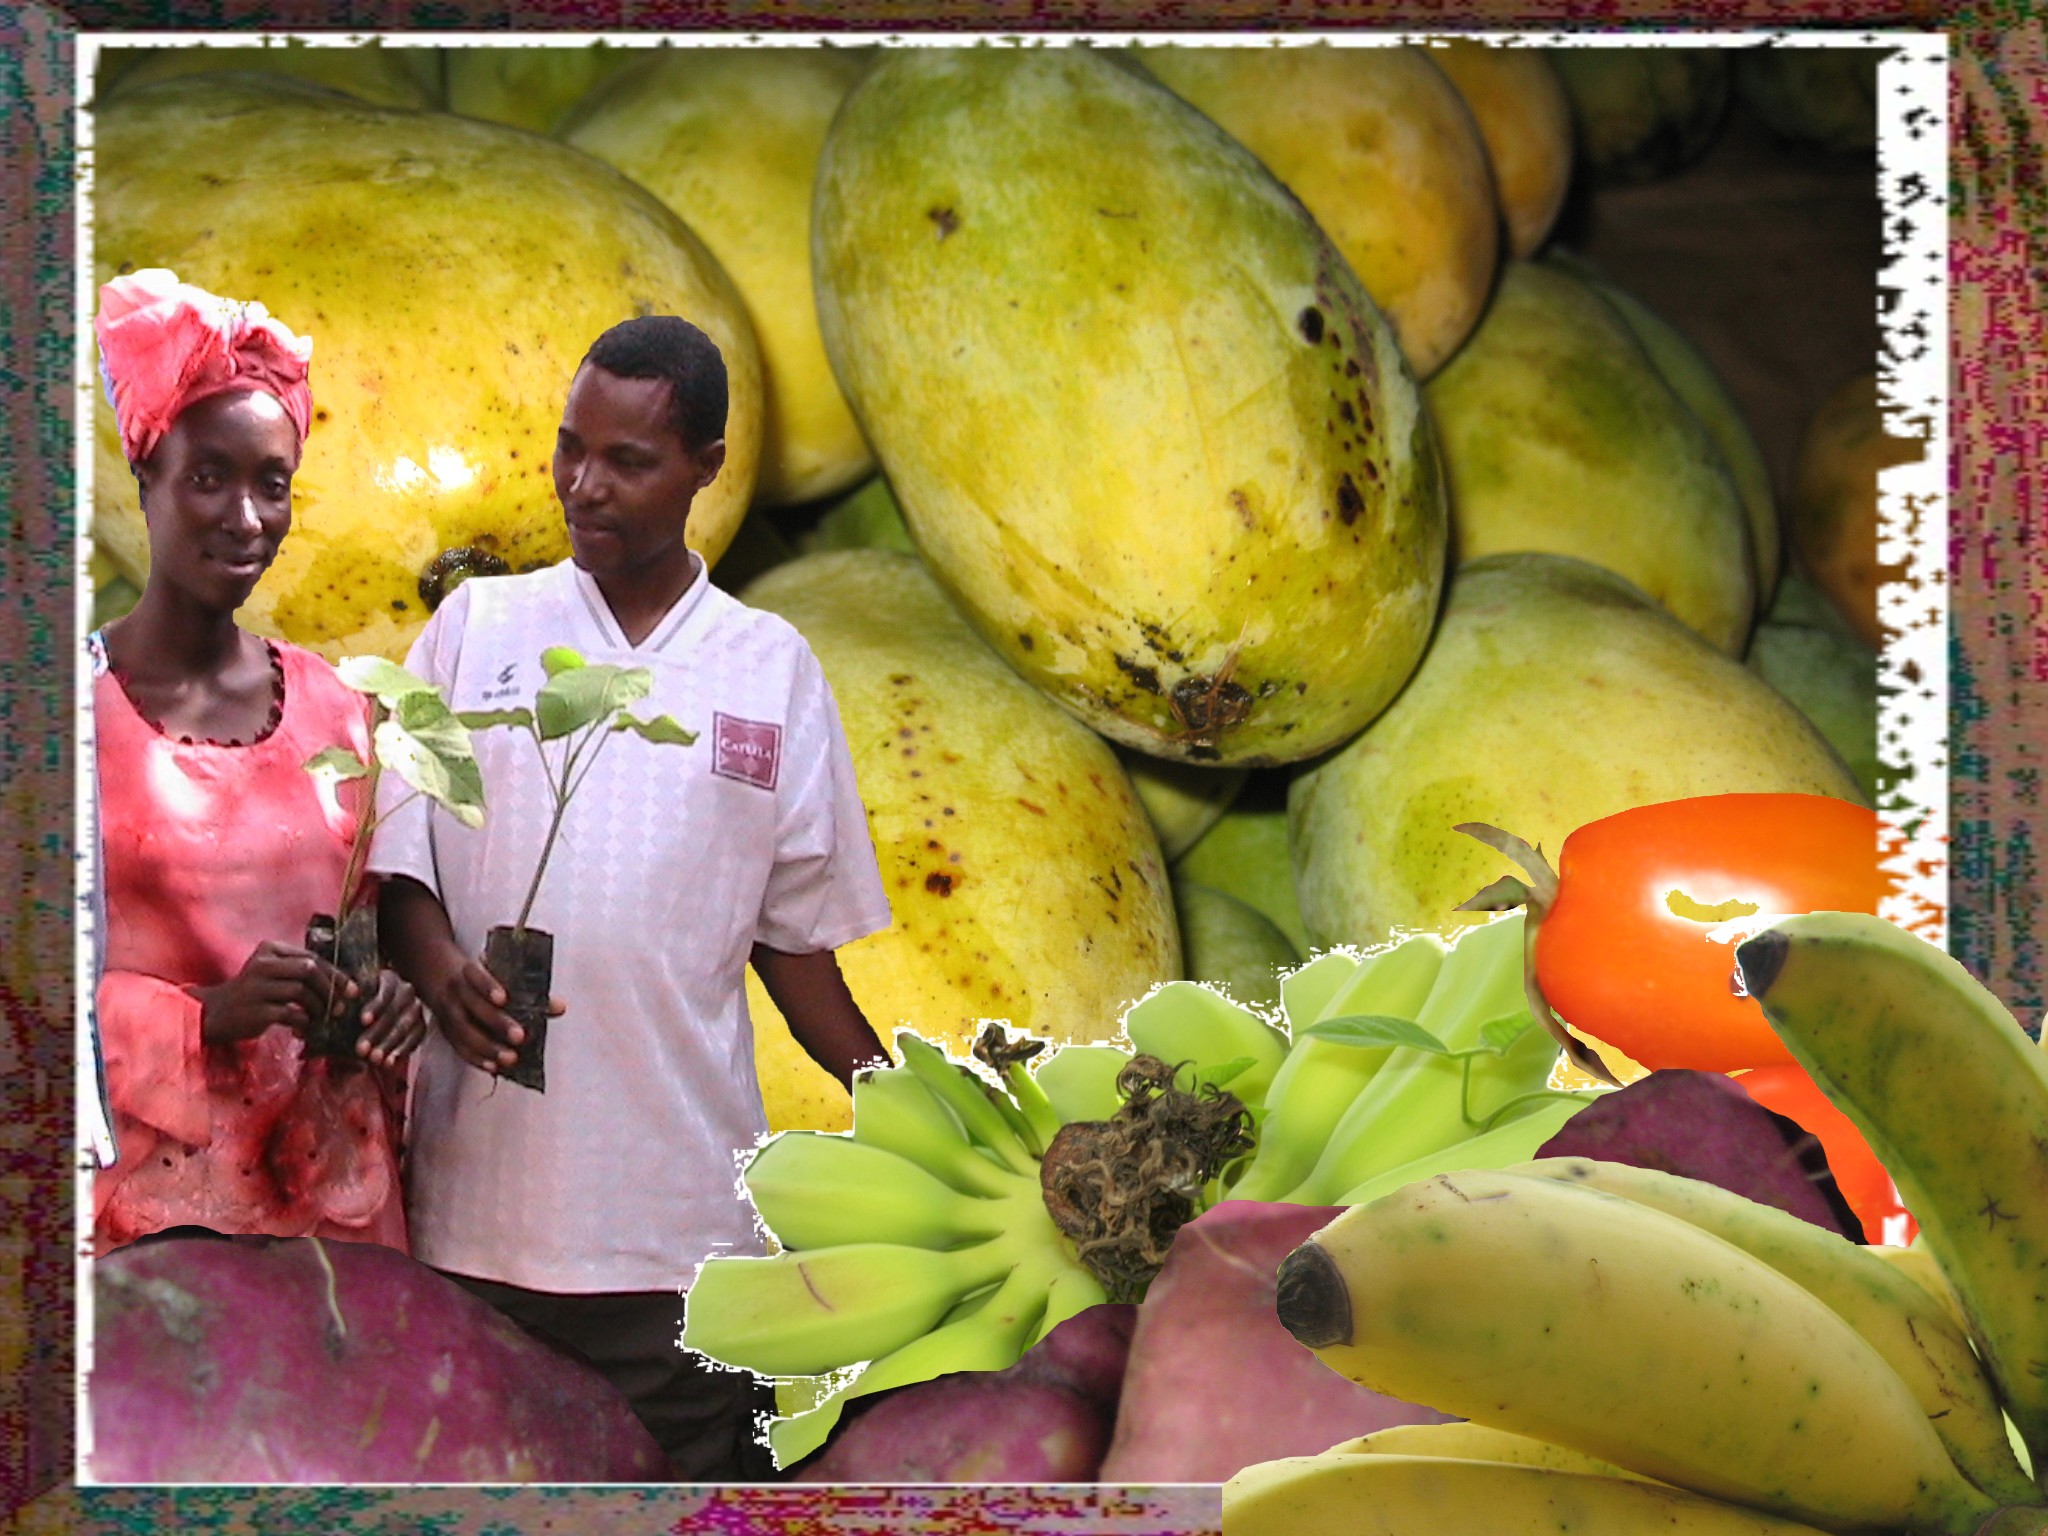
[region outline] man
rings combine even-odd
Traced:
[[[372,866],[387,875],[380,915],[392,961],[430,1007],[439,1029],[419,1060],[408,1177],[413,1250],[525,1324],[575,1348],[620,1386],[686,1481],[759,1480],[770,1465],[751,1439],[758,1388],[744,1374],[707,1369],[680,1350],[681,1290],[711,1251],[760,1251],[737,1166],[765,1130],[743,991],[750,961],[805,1051],[842,1082],[886,1054],[845,987],[832,951],[889,923],[889,911],[842,729],[819,665],[795,629],[716,590],[683,537],[693,500],[723,466],[727,382],[717,347],[685,320],[649,316],[611,328],[590,348],[569,389],[552,464],[574,558],[536,574],[470,579],[447,597],[408,659],[463,711],[532,702],[549,645],[653,671],[653,692],[636,710],[672,715],[699,738],[688,747],[650,743],[628,732],[609,742],[570,807],[529,922],[553,933],[557,1022],[548,1029],[545,1093],[498,1081],[523,1042],[502,988],[477,959],[488,927],[511,921],[534,869],[552,806],[530,736],[492,729],[475,737],[490,810],[475,831],[415,800],[380,827]]]

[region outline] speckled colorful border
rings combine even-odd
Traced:
[[[1735,0],[1696,9],[1607,0],[1528,5],[1424,0],[1008,0],[1004,3],[666,3],[631,0],[308,0],[79,4],[65,9],[0,3],[0,383],[8,447],[0,466],[0,786],[8,811],[0,858],[15,902],[0,915],[0,1006],[20,1065],[0,1077],[0,1263],[19,1264],[31,1314],[0,1325],[0,1512],[47,1490],[18,1520],[20,1530],[396,1533],[474,1536],[553,1529],[593,1532],[939,1532],[1001,1530],[1160,1536],[1217,1529],[1214,1488],[1144,1489],[322,1490],[71,1490],[70,1179],[72,787],[71,370],[74,343],[69,99],[72,30],[178,28],[816,30],[848,26],[954,29],[1263,29],[1377,27],[1858,24],[1946,31],[1951,44],[1949,610],[1949,945],[2031,1026],[2042,1014],[2040,753],[2048,746],[2048,564],[2040,471],[2048,395],[2040,286],[2048,269],[2040,166],[2048,149],[2048,34],[2023,3],[1950,9],[1929,0],[1887,6]],[[27,1323],[26,1353],[18,1368],[5,1340]]]

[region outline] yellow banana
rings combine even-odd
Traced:
[[[1911,1279],[1940,1303],[1957,1328],[1967,1334],[1968,1326],[1959,1302],[1933,1254],[1920,1243],[1904,1246],[1872,1244],[1866,1248],[1872,1256],[1888,1264]]]
[[[1889,1365],[1912,1394],[1958,1468],[1979,1488],[2005,1505],[2032,1501],[2032,1483],[2012,1454],[1996,1393],[1962,1330],[1933,1295],[1863,1247],[1813,1223],[1707,1183],[1658,1171],[1584,1158],[1554,1158],[1508,1169],[1618,1196],[1673,1216],[1736,1246],[1808,1291],[1850,1325]]]
[[[2048,1490],[2048,1061],[2000,1001],[1944,950],[1868,913],[1816,913],[1784,919],[1737,947],[1743,983],[1795,1057],[1865,1136],[1898,1187],[1962,1307],[1973,1341],[2029,1451],[2038,1484]]]
[[[1389,1454],[1324,1456],[1255,1464],[1223,1485],[1222,1534],[1226,1536],[1464,1536],[1647,1536],[1821,1536],[1812,1526],[1646,1481],[1487,1461]]]
[[[1255,1013],[1222,994],[1196,982],[1179,980],[1165,983],[1126,1010],[1121,1025],[1134,1050],[1183,1069],[1176,1077],[1177,1086],[1191,1092],[1205,1079],[1205,1074],[1235,1061],[1248,1060],[1252,1063],[1220,1085],[1249,1109],[1260,1105],[1288,1049],[1285,1038]]]
[[[812,1249],[867,1241],[944,1249],[995,1236],[1014,1218],[1016,1198],[1039,1199],[1038,1192],[1020,1184],[1016,1197],[988,1199],[960,1193],[906,1157],[841,1135],[792,1130],[774,1138],[750,1161],[743,1181],[763,1222],[786,1249]]]
[[[987,1242],[944,1252],[885,1243],[861,1243],[779,1253],[770,1257],[718,1257],[705,1262],[687,1294],[682,1344],[713,1359],[767,1375],[810,1376],[883,1356],[930,1332],[960,1299],[1009,1275],[1029,1247],[1016,1233]]]
[[[854,1117],[853,1141],[903,1156],[962,1193],[984,1197],[1000,1197],[1037,1184],[1035,1172],[1027,1177],[1012,1170],[970,1142],[957,1117],[906,1067],[867,1070],[856,1076],[852,1097]]]
[[[1542,1440],[1465,1421],[1399,1425],[1341,1442],[1322,1454],[1383,1454],[1442,1457],[1537,1467],[1553,1470],[1642,1481],[1654,1481],[1610,1463]]]
[[[1658,1211],[1601,1193],[1524,1175],[1486,1171],[1441,1176],[1348,1211],[1283,1261],[1277,1274],[1279,1320],[1328,1364],[1374,1390],[1489,1425],[1551,1441],[1678,1486],[1822,1526],[1970,1536],[1999,1506],[1957,1472],[1912,1395],[1869,1344],[1811,1294],[1733,1245]]]
[[[1374,1014],[1413,1020],[1423,1007],[1447,953],[1441,939],[1422,933],[1360,960],[1313,1018],[1297,1020],[1293,1041],[1265,1096],[1267,1115],[1260,1128],[1258,1150],[1228,1194],[1231,1199],[1278,1201],[1308,1174],[1347,1108],[1391,1054],[1393,1047],[1353,1046],[1305,1035],[1302,1030],[1319,1018]]]

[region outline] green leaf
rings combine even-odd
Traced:
[[[1196,1074],[1198,1083],[1221,1087],[1259,1064],[1258,1059],[1250,1056],[1242,1056],[1216,1066],[1203,1068]]]
[[[586,663],[579,652],[568,646],[553,646],[543,651],[540,658],[541,664],[546,675],[551,678],[564,672],[584,667]]]
[[[670,716],[665,714],[643,720],[621,710],[611,729],[622,731],[630,730],[648,741],[660,744],[692,745],[698,734],[683,727]]]
[[[471,731],[505,726],[529,727],[535,718],[531,709],[521,706],[505,709],[466,711],[457,712],[455,718]]]
[[[1449,1048],[1431,1032],[1411,1020],[1379,1015],[1348,1015],[1320,1021],[1303,1031],[1306,1035],[1343,1045],[1372,1047],[1405,1046],[1439,1055],[1451,1055]]]
[[[369,774],[369,767],[349,748],[337,745],[325,749],[306,760],[302,767],[317,779],[336,784],[365,777]]]
[[[1481,1043],[1497,1054],[1504,1054],[1524,1034],[1535,1027],[1535,1019],[1526,1009],[1488,1021],[1480,1028],[1479,1035]]]
[[[344,657],[336,665],[336,671],[345,684],[356,691],[373,696],[388,707],[393,707],[399,698],[423,692],[435,692],[435,685],[378,655]]]
[[[646,695],[652,688],[652,673],[646,669],[594,664],[567,669],[551,676],[536,695],[536,713],[542,738],[551,741],[607,719],[620,708]]]
[[[443,805],[467,827],[481,826],[484,810],[484,790],[468,729],[435,693],[418,693],[402,696],[393,715],[378,726],[374,740],[379,761],[412,788]]]

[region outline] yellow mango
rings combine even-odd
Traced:
[[[1430,58],[1452,81],[1475,118],[1487,150],[1511,256],[1525,260],[1542,246],[1561,210],[1572,175],[1573,147],[1570,103],[1554,65],[1542,50],[1531,47],[1509,47],[1462,38],[1433,40],[1426,47]]]

